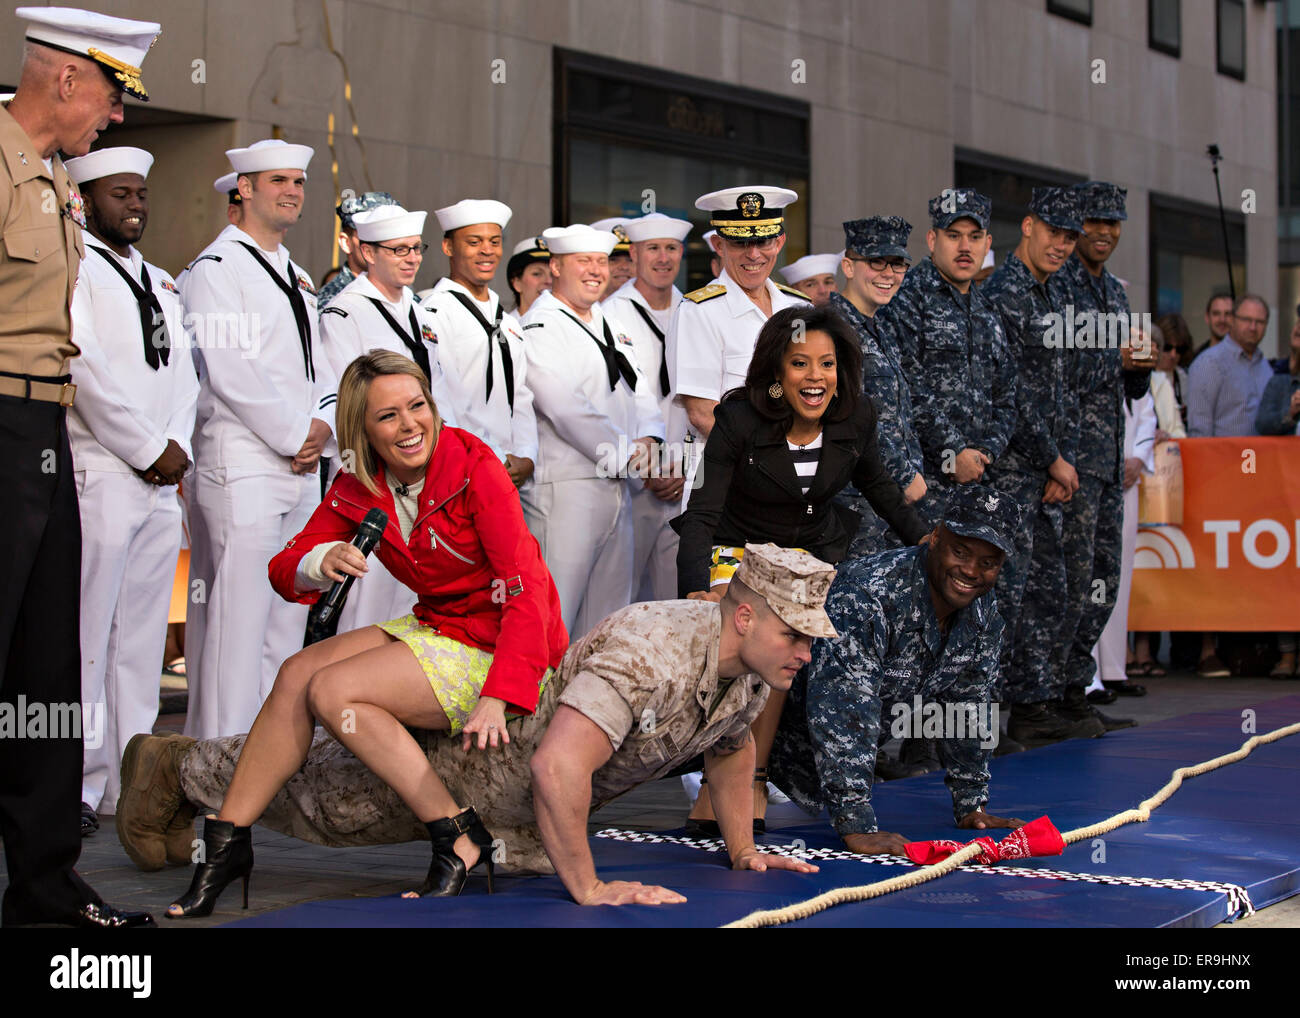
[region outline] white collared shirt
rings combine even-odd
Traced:
[[[337,378],[321,347],[315,291],[309,275],[294,263],[283,244],[273,252],[262,250],[248,233],[229,225],[190,265],[182,288],[187,322],[193,333],[201,386],[194,439],[195,462],[199,469],[238,468],[279,474],[292,471],[291,462],[305,441],[313,418],[323,420],[333,433]],[[296,321],[288,298],[240,242],[252,245],[266,262],[288,282],[287,270],[294,271],[306,306],[315,380],[308,376]],[[333,437],[326,444],[324,456],[338,456]]]
[[[173,439],[190,457],[199,387],[184,324],[184,311],[179,290],[169,273],[145,261],[133,246],[124,259],[87,231],[82,231],[86,247],[72,303],[72,330],[82,355],[72,360],[69,368],[78,393],[68,415],[68,430],[76,468],[122,473],[149,468]],[[146,361],[137,300],[126,282],[92,247],[104,251],[143,287],[141,268],[146,266],[152,290],[161,305],[171,347],[167,362],[154,369]]]
[[[542,292],[523,319],[527,370],[537,416],[539,443],[536,478],[539,484],[571,479],[615,476],[631,455],[631,444],[640,437],[664,438],[664,426],[653,386],[637,364],[636,354],[626,328],[597,304],[591,306],[591,322],[585,322],[550,291]],[[635,393],[622,378],[611,393],[606,363],[594,337],[603,338],[603,325],[608,323],[618,351],[631,363],[636,375]]]
[[[475,316],[452,294],[458,293],[473,303],[488,324],[493,325],[499,306],[499,296],[489,288],[488,302],[478,302],[467,288],[444,276],[422,303],[432,315],[449,390],[461,426],[485,441],[502,461],[507,453],[536,461],[538,449],[537,425],[532,394],[527,382],[526,358],[522,328],[513,316],[504,313],[499,327],[501,340],[490,339]],[[498,344],[506,343],[512,358],[513,412],[508,398],[504,359]],[[493,388],[489,397],[486,383],[489,354],[492,358]]]
[[[422,307],[409,287],[404,286],[397,302],[389,301],[369,278],[367,273],[362,273],[339,292],[321,314],[322,346],[336,376],[341,379],[346,368],[354,359],[371,350],[387,350],[410,357],[412,353],[371,301],[379,300],[404,332],[410,332],[410,313],[413,308],[420,330],[420,338],[428,352],[431,376],[430,387],[441,418],[449,426],[461,426],[458,409],[441,360],[441,348],[433,314]]]

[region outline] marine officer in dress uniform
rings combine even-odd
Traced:
[[[692,223],[657,213],[625,221],[624,229],[629,239],[634,276],[602,303],[604,308],[626,326],[640,367],[654,389],[666,427],[674,413],[682,415],[681,407],[674,407],[665,354],[665,336],[682,295],[675,284]],[[634,594],[638,600],[670,600],[676,597],[676,558],[679,538],[668,522],[678,513],[684,485],[680,467],[680,455],[658,456],[648,476],[631,481],[634,540]]]
[[[783,209],[797,200],[797,194],[789,189],[761,186],[744,186],[724,189],[700,196],[695,207],[710,214],[710,224],[717,232],[713,245],[724,266],[715,282],[685,295],[675,314],[665,342],[671,387],[677,403],[687,412],[684,434],[669,434],[670,443],[682,442],[687,448],[685,501],[688,497],[694,470],[713,423],[713,408],[727,391],[743,385],[762,324],[775,312],[808,301],[804,295],[769,278],[785,242]]]
[[[318,306],[323,311],[340,292],[360,274],[366,270],[366,265],[357,248],[357,234],[354,218],[357,213],[399,204],[391,195],[385,192],[365,192],[359,195],[347,195],[335,209],[340,222],[338,245],[345,256],[345,261],[337,275],[319,289]]]
[[[503,232],[513,214],[508,206],[496,200],[466,199],[434,213],[444,234],[442,249],[449,259],[449,276],[440,278],[423,304],[433,315],[448,392],[458,425],[485,441],[503,462],[517,489],[532,479],[537,457],[537,427],[531,392],[527,384],[522,327],[507,315],[499,296],[489,286],[503,255]]]
[[[301,216],[310,147],[270,139],[226,152],[236,173],[245,211],[243,228],[228,227],[190,266],[183,292],[188,321],[194,331],[201,386],[194,439],[195,471],[189,490],[191,531],[191,602],[187,623],[190,702],[186,730],[199,738],[248,729],[284,660],[302,646],[308,608],[283,602],[270,587],[266,562],[302,529],[320,498],[319,459],[337,450],[333,438],[337,378],[320,345],[316,296],[309,274],[292,261],[282,239]]]
[[[797,260],[779,271],[786,284],[802,293],[815,305],[825,304],[836,290],[836,272],[844,256],[841,252],[829,254],[811,254]]]
[[[182,538],[182,514],[176,486],[191,464],[191,443],[199,385],[186,338],[180,292],[169,273],[145,261],[133,244],[143,237],[150,213],[146,179],[154,157],[138,147],[106,148],[69,161],[66,169],[83,194],[88,220],[84,258],[72,307],[73,329],[82,352],[71,368],[79,396],[67,419],[82,515],[90,524],[83,535],[81,569],[82,702],[103,705],[105,724],[96,745],[86,746],[82,788],[83,811],[115,813],[119,790],[119,762],[131,735],[152,730],[158,711],[159,677],[174,575]]]
[[[425,372],[444,424],[459,426],[456,402],[441,363],[441,350],[434,314],[422,307],[410,287],[422,263],[424,244],[422,238],[427,212],[408,211],[398,205],[384,204],[353,214],[353,248],[365,267],[320,313],[322,346],[336,377],[341,378],[351,361],[371,350],[384,349],[412,358]],[[410,612],[416,595],[372,556],[367,562],[370,571],[354,583],[339,617],[338,632],[345,632],[397,618]]]
[[[523,320],[528,375],[538,419],[539,453],[533,486],[521,492],[525,519],[539,544],[560,596],[565,627],[575,640],[607,615],[631,602],[633,542],[628,477],[645,469],[665,431],[652,381],[638,368],[632,342],[622,324],[601,309],[598,300],[608,280],[608,254],[618,239],[611,233],[576,225],[545,230],[542,236],[552,254],[553,288],[539,296]]]
[[[156,23],[127,20],[71,8],[28,7],[15,11],[28,24],[20,81],[14,98],[0,110],[0,456],[6,464],[0,518],[10,546],[0,604],[0,710],[26,720],[33,706],[62,712],[80,702],[79,598],[81,531],[65,413],[76,399],[68,364],[80,351],[71,338],[71,304],[84,247],[81,230],[85,222],[80,194],[70,181],[58,153],[83,156],[103,128],[123,120],[122,92],[147,100],[139,67],[161,27]],[[154,925],[148,913],[124,913],[107,905],[73,870],[80,852],[79,796],[85,732],[80,727],[45,738],[0,738],[0,830],[9,877],[0,918],[4,926],[41,923],[110,927]]]

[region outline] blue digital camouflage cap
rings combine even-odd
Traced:
[[[1089,181],[1082,184],[1076,185],[1074,189],[1079,194],[1081,218],[1119,221],[1126,220],[1126,200],[1127,190],[1109,182],[1099,181]]]
[[[1060,229],[1081,232],[1082,228],[1081,206],[1078,193],[1071,187],[1034,187],[1029,207],[1031,212],[1049,225]]]
[[[930,200],[928,206],[933,228],[938,229],[945,229],[960,218],[969,218],[978,223],[981,229],[988,229],[991,216],[991,200],[986,196],[972,189],[957,189],[949,188]]]
[[[990,486],[981,484],[965,484],[954,487],[941,523],[952,533],[989,542],[1009,555],[1014,553],[1021,523],[1022,512],[1019,503],[1011,496]]]
[[[912,228],[910,223],[897,216],[875,216],[843,222],[846,252],[869,258],[908,258],[907,244]]]
[[[353,218],[357,213],[385,206],[396,206],[400,204],[394,197],[385,192],[366,192],[361,194],[346,196],[337,207],[336,212],[344,229],[355,229]]]

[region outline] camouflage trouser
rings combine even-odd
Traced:
[[[1092,652],[1115,607],[1121,570],[1123,491],[1117,481],[1079,473],[1080,488],[1064,507],[1064,544],[1067,581],[1067,603],[1053,658],[1059,670],[1055,695],[1060,697],[1069,686],[1086,687],[1096,670]]]
[[[860,524],[851,542],[846,561],[888,550],[904,547],[902,540],[892,529],[887,522],[876,513],[866,498],[850,487],[835,496],[835,501],[855,511],[860,516]]]
[[[1006,558],[996,585],[998,610],[1007,624],[1000,659],[1001,683],[999,699],[1012,703],[1033,703],[1057,697],[1053,675],[1053,653],[1066,607],[1066,577],[1062,536],[1063,506],[1041,502],[1046,479],[1039,475],[1009,473],[990,478],[990,483],[1019,501],[1024,515],[1015,553]]]
[[[389,844],[428,839],[426,828],[392,789],[324,730],[317,731],[305,763],[276,795],[258,821],[267,828],[317,844],[334,847]],[[494,851],[498,863],[514,871],[554,872],[542,845],[533,810],[530,760],[555,709],[560,683],[549,682],[533,715],[508,721],[511,743],[496,750],[462,752],[460,738],[441,733],[415,732],[433,768],[461,807],[473,805],[493,837],[501,842]],[[184,795],[204,813],[219,810],[247,735],[239,735],[199,741],[182,759],[180,773]]]

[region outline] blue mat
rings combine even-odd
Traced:
[[[870,902],[838,906],[792,925],[814,927],[1207,927],[1237,916],[1240,902],[1230,887],[1150,886],[1122,882],[1131,878],[1227,885],[1243,889],[1257,909],[1300,892],[1300,735],[1256,748],[1245,760],[1190,780],[1146,823],[1131,823],[1093,842],[1068,846],[1063,856],[1014,863],[1014,869],[1070,874],[1054,880],[974,867]],[[672,887],[690,899],[682,906],[585,908],[574,905],[556,878],[501,878],[491,897],[482,878],[473,878],[459,899],[350,898],[299,905],[229,924],[242,927],[656,927],[717,926],[753,912],[798,902],[837,887],[867,884],[909,871],[910,865],[819,859],[819,874],[731,872],[720,855],[692,844],[594,837],[593,853],[602,878],[636,880]],[[1235,750],[1248,738],[1240,712],[1191,715],[993,760],[990,811],[1027,820],[1045,814],[1063,831],[1098,822],[1155,794],[1177,766],[1188,766]],[[877,786],[876,807],[884,827],[918,841],[939,838],[966,840],[975,833],[957,831],[950,821],[950,798],[939,773]],[[824,818],[813,821],[789,806],[770,809],[767,846],[793,845],[799,839],[810,850],[843,848]],[[1261,734],[1300,720],[1300,695],[1263,703],[1256,708],[1255,731]]]

